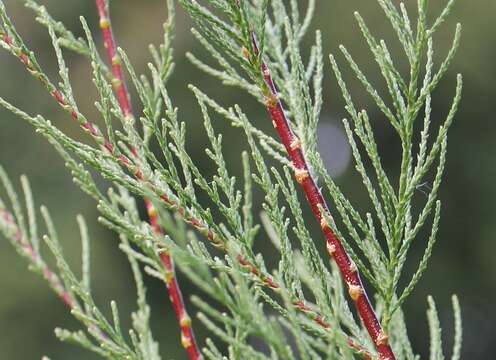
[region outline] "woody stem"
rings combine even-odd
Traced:
[[[179,284],[175,272],[174,263],[169,253],[163,252],[159,255],[166,272],[166,284],[171,302],[178,320],[181,332],[181,341],[182,345],[186,350],[190,359],[195,360],[202,358],[191,325],[191,319],[188,315]],[[111,62],[113,78],[113,86],[122,111],[125,117],[134,117],[130,101],[130,97],[124,77],[120,59],[117,53],[117,49],[110,21],[107,1],[103,0],[96,0],[97,7],[102,31],[109,61]],[[146,198],[144,198],[150,223],[154,231],[158,235],[163,235],[163,231],[159,224],[156,210],[150,200]],[[133,154],[137,157],[137,151],[132,151]],[[139,163],[141,159],[135,159]]]
[[[325,218],[331,216],[327,204],[309,171],[309,167],[304,155],[300,141],[293,131],[286,116],[277,90],[269,69],[266,63],[262,61],[260,69],[269,92],[266,101],[266,108],[270,115],[274,126],[293,164],[296,179],[302,188],[313,213],[320,225],[324,234],[329,255],[334,259],[347,286],[349,294],[356,306],[357,311],[361,319],[374,343],[380,359],[394,360],[395,356],[388,342],[388,338],[383,330],[367,295],[357,268],[350,258],[341,242],[329,226]],[[260,55],[258,45],[253,33],[252,36],[252,43],[256,58]]]

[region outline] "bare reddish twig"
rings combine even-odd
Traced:
[[[107,6],[107,1],[103,0],[96,0],[96,4],[98,12],[100,24],[104,39],[104,43],[107,53],[108,58],[111,64],[112,73],[114,77],[113,82],[114,90],[118,98],[118,101],[125,116],[133,116],[132,107],[130,101],[130,97],[124,77],[123,70],[121,64],[121,60],[117,52],[117,49],[110,21],[109,12]]]
[[[188,315],[179,284],[175,272],[174,264],[170,254],[163,251],[160,255],[161,260],[166,270],[166,283],[171,301],[181,330],[181,341],[182,345],[186,350],[190,359],[196,360],[202,358],[194,334],[191,324],[191,319]],[[106,48],[108,57],[112,67],[112,73],[114,77],[112,82],[122,111],[125,116],[134,117],[131,106],[129,93],[127,89],[120,58],[117,52],[116,44],[111,25],[109,12],[106,0],[96,0],[100,23],[104,39],[104,44]],[[149,199],[144,198],[151,226],[157,235],[163,235],[163,231],[159,225],[157,213],[155,208]],[[137,159],[137,151],[132,151]]]
[[[65,98],[61,91],[56,87],[42,74],[39,71],[29,59],[29,57],[21,48],[16,45],[8,34],[5,31],[2,35],[2,40],[11,48],[12,52],[25,66],[29,73],[39,80],[44,84],[51,95],[64,111],[68,111],[71,115],[72,119],[79,123],[82,128],[115,159],[140,182],[153,188],[153,184],[143,177],[143,173],[139,167],[133,164],[131,160],[124,155],[117,153],[113,146],[98,129],[93,123],[89,121],[80,113],[66,102]],[[205,235],[208,241],[221,250],[227,251],[224,243],[220,240],[219,235],[215,232],[206,224],[200,220],[192,216],[187,210],[164,193],[160,197],[170,209],[178,212],[182,217],[184,221],[192,226],[199,232]],[[267,273],[261,270],[254,264],[240,254],[238,254],[238,260],[242,266],[248,269],[258,280],[263,285],[275,291],[281,289],[281,286]],[[300,300],[295,300],[293,304],[297,310],[308,316],[317,324],[326,330],[330,329],[330,325],[326,322],[324,317],[316,312]],[[361,345],[357,344],[351,337],[348,337],[348,342],[351,348],[359,354],[363,355],[365,359],[372,359],[372,355]]]
[[[354,302],[360,317],[375,345],[380,359],[394,360],[395,356],[388,342],[388,336],[383,330],[379,321],[369,300],[356,266],[350,258],[341,242],[336,236],[329,225],[321,209],[325,211],[329,217],[331,216],[327,204],[309,171],[309,167],[303,153],[300,140],[294,133],[287,118],[269,69],[262,59],[261,69],[265,82],[270,92],[266,99],[266,107],[272,119],[273,124],[293,164],[296,180],[301,186],[311,207],[313,214],[320,225],[325,236],[328,253],[335,261],[348,288],[349,295]],[[259,56],[258,44],[252,32],[252,42],[255,55]]]
[[[175,271],[174,263],[172,258],[168,252],[164,251],[160,253],[161,260],[166,270],[166,285],[169,292],[169,296],[181,329],[181,341],[182,345],[186,350],[191,359],[201,359],[202,357],[195,338],[191,324],[191,319],[187,312]],[[164,234],[158,222],[156,210],[151,202],[145,198],[145,202],[149,216],[151,226],[157,234]]]

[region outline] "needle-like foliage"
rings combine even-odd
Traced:
[[[192,339],[183,335],[182,343],[191,358],[276,359],[356,358],[415,359],[401,307],[424,274],[436,241],[442,207],[438,197],[446,161],[448,133],[461,98],[462,77],[457,77],[452,104],[444,119],[432,119],[432,97],[454,58],[460,39],[460,24],[455,29],[451,47],[441,64],[434,63],[435,35],[455,4],[449,0],[440,14],[429,16],[427,0],[417,0],[415,17],[390,0],[377,0],[404,52],[392,55],[386,42],[378,39],[361,14],[355,13],[357,24],[385,83],[388,93],[380,94],[360,67],[363,62],[342,45],[339,49],[349,70],[345,73],[337,58],[330,56],[330,64],[343,96],[350,119],[343,120],[358,174],[370,199],[372,212],[363,212],[342,192],[325,167],[317,146],[317,129],[322,110],[325,61],[320,30],[308,35],[317,1],[275,0],[178,0],[197,25],[191,32],[218,64],[214,66],[189,53],[191,62],[227,86],[236,87],[254,97],[268,112],[267,121],[273,121],[276,133],[264,133],[241,105],[225,106],[194,85],[189,87],[198,104],[208,145],[205,151],[216,174],[207,177],[188,148],[187,133],[199,125],[183,119],[170,96],[167,82],[173,71],[174,3],[167,0],[168,19],[164,25],[164,42],[158,47],[150,45],[151,61],[145,75],[139,75],[122,48],[111,54],[111,67],[102,60],[85,19],[80,18],[86,37],[78,38],[33,0],[26,5],[35,11],[38,21],[48,29],[58,61],[60,80],[52,80],[23,41],[0,0],[0,45],[20,60],[35,80],[40,81],[62,110],[86,132],[95,144],[89,145],[68,136],[43,115],[31,116],[0,97],[0,104],[32,125],[62,155],[78,187],[97,201],[101,223],[119,235],[119,246],[128,256],[137,287],[138,311],[132,314],[133,326],[129,338],[122,333],[116,303],[111,302],[113,321],[107,320],[91,296],[88,237],[83,219],[79,218],[83,252],[82,280],[78,279],[65,259],[46,208],[41,208],[48,235],[43,238],[57,261],[57,272],[52,272],[41,257],[36,216],[27,180],[22,178],[28,219],[3,169],[0,173],[11,207],[0,202],[0,229],[35,271],[41,274],[84,327],[81,331],[56,330],[58,335],[110,359],[160,359],[149,325],[150,310],[146,302],[141,270],[170,286],[174,274],[162,254],[170,255],[198,291],[192,298],[200,322],[212,336],[201,340],[201,354],[190,351]],[[90,60],[99,97],[95,104],[101,119],[88,119],[77,105],[64,55],[69,50]],[[223,117],[246,138],[246,150],[239,155],[245,175],[237,179],[224,156],[226,149],[216,121]],[[400,160],[396,173],[386,173],[374,133],[376,128],[390,125],[400,139]],[[433,300],[429,298],[430,359],[443,359],[440,325]],[[347,78],[353,74],[380,112],[357,109]],[[140,113],[133,116],[128,106],[122,106],[122,96],[127,96],[121,71],[124,67],[137,94]],[[272,270],[266,262],[266,255],[255,252],[254,242],[271,242],[279,255],[278,266]],[[412,242],[424,242],[424,254],[412,273],[404,272]],[[455,336],[452,360],[460,359],[461,335],[460,305],[454,296]],[[157,216],[161,231],[140,218],[135,199],[146,198],[150,217]],[[415,198],[416,190],[426,182],[432,183],[423,205]],[[105,192],[96,185],[88,167],[111,183]],[[262,214],[253,214],[255,188],[263,193]],[[323,232],[314,233],[303,217],[312,212]],[[315,38],[307,57],[300,47],[305,36]],[[178,317],[180,329],[195,327],[187,315]],[[99,18],[105,36],[111,36],[109,18]],[[405,74],[396,64],[403,55],[409,68]],[[106,3],[98,0],[100,15],[108,16]],[[326,241],[328,255],[319,251],[321,241]],[[418,236],[430,229],[428,240]],[[106,37],[107,47],[116,45]],[[310,206],[298,195],[303,192]],[[95,123],[105,124],[102,131]]]

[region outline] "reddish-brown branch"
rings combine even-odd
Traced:
[[[121,108],[125,116],[132,116],[133,114],[129,94],[126,83],[124,79],[123,70],[121,64],[121,60],[117,52],[117,49],[110,21],[109,12],[107,8],[107,0],[96,0],[96,4],[99,16],[100,26],[101,27],[104,39],[104,43],[107,53],[108,58],[111,63],[112,73],[114,78],[112,82]]]
[[[181,341],[182,345],[186,350],[191,359],[198,359],[202,358],[195,338],[191,324],[191,319],[187,313],[182,294],[175,272],[175,267],[172,258],[168,252],[165,251],[160,253],[161,260],[166,270],[166,283],[169,293],[170,300],[173,306],[181,331]],[[158,218],[156,210],[152,203],[146,198],[145,202],[149,216],[151,226],[157,234],[164,234],[158,222]]]
[[[270,91],[266,99],[266,107],[272,119],[273,124],[293,164],[296,180],[301,186],[311,207],[313,214],[319,223],[326,238],[326,243],[329,254],[335,261],[348,288],[349,295],[354,302],[360,317],[375,345],[380,359],[393,360],[395,356],[388,342],[388,336],[383,330],[379,321],[369,300],[357,268],[347,253],[343,245],[333,232],[320,209],[324,209],[328,217],[330,214],[327,204],[309,171],[309,167],[303,153],[300,140],[294,133],[287,118],[269,69],[262,60],[261,70],[266,84]],[[252,40],[255,56],[259,56],[258,44],[253,34]]]
[[[191,319],[188,315],[179,284],[175,272],[174,264],[170,254],[166,252],[161,252],[160,257],[166,271],[166,284],[171,302],[178,320],[181,332],[181,341],[182,345],[186,350],[190,359],[196,360],[202,358],[200,351],[195,338],[191,324]],[[96,0],[100,23],[104,39],[104,44],[107,51],[108,58],[111,63],[112,69],[113,79],[112,83],[124,116],[134,117],[131,106],[129,93],[127,89],[120,58],[118,54],[110,20],[109,12],[107,6],[107,1],[103,0]],[[163,235],[163,231],[159,224],[156,210],[150,200],[146,198],[144,198],[151,226],[157,235]],[[136,161],[140,161],[136,151],[132,151]]]
[[[47,81],[48,79],[39,75],[38,71],[29,60],[29,57],[22,50],[15,46],[11,37],[7,33],[3,33],[3,40],[26,67],[26,69],[45,85],[52,96],[61,107],[64,110],[68,111],[73,119],[99,144],[101,144],[108,152],[113,157],[140,182],[147,186],[154,186],[144,178],[143,173],[129,158],[122,154],[118,154],[110,142],[105,138],[94,124],[88,121],[75,109],[70,107],[67,103],[61,91]],[[199,232],[205,235],[208,241],[221,250],[227,251],[223,242],[219,237],[209,226],[193,216],[184,208],[164,193],[160,197],[168,207],[178,212],[182,217],[184,221],[192,226]],[[258,280],[263,285],[275,291],[279,290],[281,287],[270,275],[262,271],[254,264],[240,254],[238,254],[238,260],[242,266],[248,269]],[[327,330],[330,326],[322,315],[318,314],[300,300],[295,300],[293,304],[296,309],[310,317],[318,325]],[[371,354],[360,345],[355,343],[353,339],[349,337],[348,342],[353,349],[358,353],[363,355],[365,359],[372,359]]]

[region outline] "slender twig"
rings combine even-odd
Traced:
[[[40,270],[42,275],[48,282],[50,286],[65,304],[71,309],[75,308],[77,302],[72,296],[70,292],[66,290],[61,280],[48,266],[42,259],[40,254],[35,249],[26,238],[25,233],[24,235],[15,221],[11,213],[0,206],[0,215],[13,232],[14,233],[14,237],[24,255],[28,257],[32,264]]]
[[[182,345],[186,350],[191,359],[201,359],[202,357],[197,344],[191,324],[191,319],[188,314],[186,309],[177,277],[175,271],[173,259],[167,251],[161,251],[160,256],[161,260],[166,270],[166,285],[168,289],[170,299],[180,326],[181,332],[181,341]],[[158,222],[158,215],[155,208],[150,200],[145,199],[145,202],[151,225],[157,235],[163,235],[163,231]]]
[[[300,139],[294,133],[287,118],[270,71],[266,63],[261,59],[261,71],[268,89],[266,97],[266,108],[270,114],[274,126],[293,164],[296,181],[301,185],[315,217],[320,224],[326,239],[328,253],[335,261],[347,286],[350,297],[354,302],[360,317],[375,345],[380,359],[394,360],[395,356],[389,344],[387,334],[384,332],[366,293],[357,267],[349,256],[341,242],[334,233],[326,219],[331,217],[328,206],[311,174],[303,152]],[[260,56],[257,41],[253,32],[251,36],[255,58]]]
[[[126,169],[140,182],[149,187],[153,190],[158,191],[149,180],[145,179],[143,173],[139,167],[134,164],[129,158],[122,154],[117,153],[113,146],[98,129],[94,124],[89,121],[76,109],[71,107],[66,101],[64,96],[60,90],[52,84],[46,76],[29,60],[29,56],[19,47],[15,45],[12,38],[5,32],[2,35],[2,39],[6,45],[10,48],[12,53],[24,64],[29,73],[42,82],[52,96],[61,107],[64,110],[68,111],[73,119],[100,145],[108,151],[109,155],[115,159],[118,163]],[[172,210],[180,214],[183,220],[205,236],[213,245],[223,251],[227,252],[226,246],[217,233],[201,220],[192,216],[191,213],[172,198],[163,192],[160,197],[165,204]],[[257,279],[260,284],[278,292],[281,287],[270,275],[240,254],[238,254],[237,258],[241,265],[247,269]],[[309,317],[317,324],[326,330],[330,330],[330,324],[327,323],[323,315],[317,313],[301,300],[296,300],[293,304],[297,310]],[[362,355],[366,359],[372,359],[372,355],[366,350],[364,346],[358,344],[350,337],[348,337],[348,343],[353,350]]]
[[[202,358],[199,348],[197,344],[191,324],[191,319],[188,314],[183,298],[181,289],[175,271],[174,261],[168,252],[161,252],[160,257],[163,264],[166,270],[166,284],[173,307],[180,326],[181,334],[181,341],[182,345],[186,350],[190,359],[196,360]],[[134,117],[131,105],[130,98],[123,72],[120,58],[118,54],[115,40],[112,29],[107,0],[96,0],[96,4],[98,11],[101,29],[103,34],[105,47],[107,51],[107,55],[112,67],[113,81],[114,90],[117,96],[120,107],[125,117]],[[163,236],[163,231],[158,221],[157,211],[149,199],[144,198],[150,223],[155,233],[160,236]],[[136,150],[131,152],[138,158]],[[136,161],[142,161],[137,158]]]
[[[21,229],[11,213],[4,208],[0,207],[0,216],[13,233],[15,241],[18,243],[20,250],[24,256],[26,256],[31,263],[31,267],[36,269],[43,277],[56,294],[71,311],[83,311],[79,303],[73,293],[69,291],[56,273],[52,271],[42,258],[41,253],[33,247],[31,243],[27,240],[29,236],[21,231]],[[88,326],[93,333],[93,334],[99,341],[106,342],[108,337],[94,323]]]

